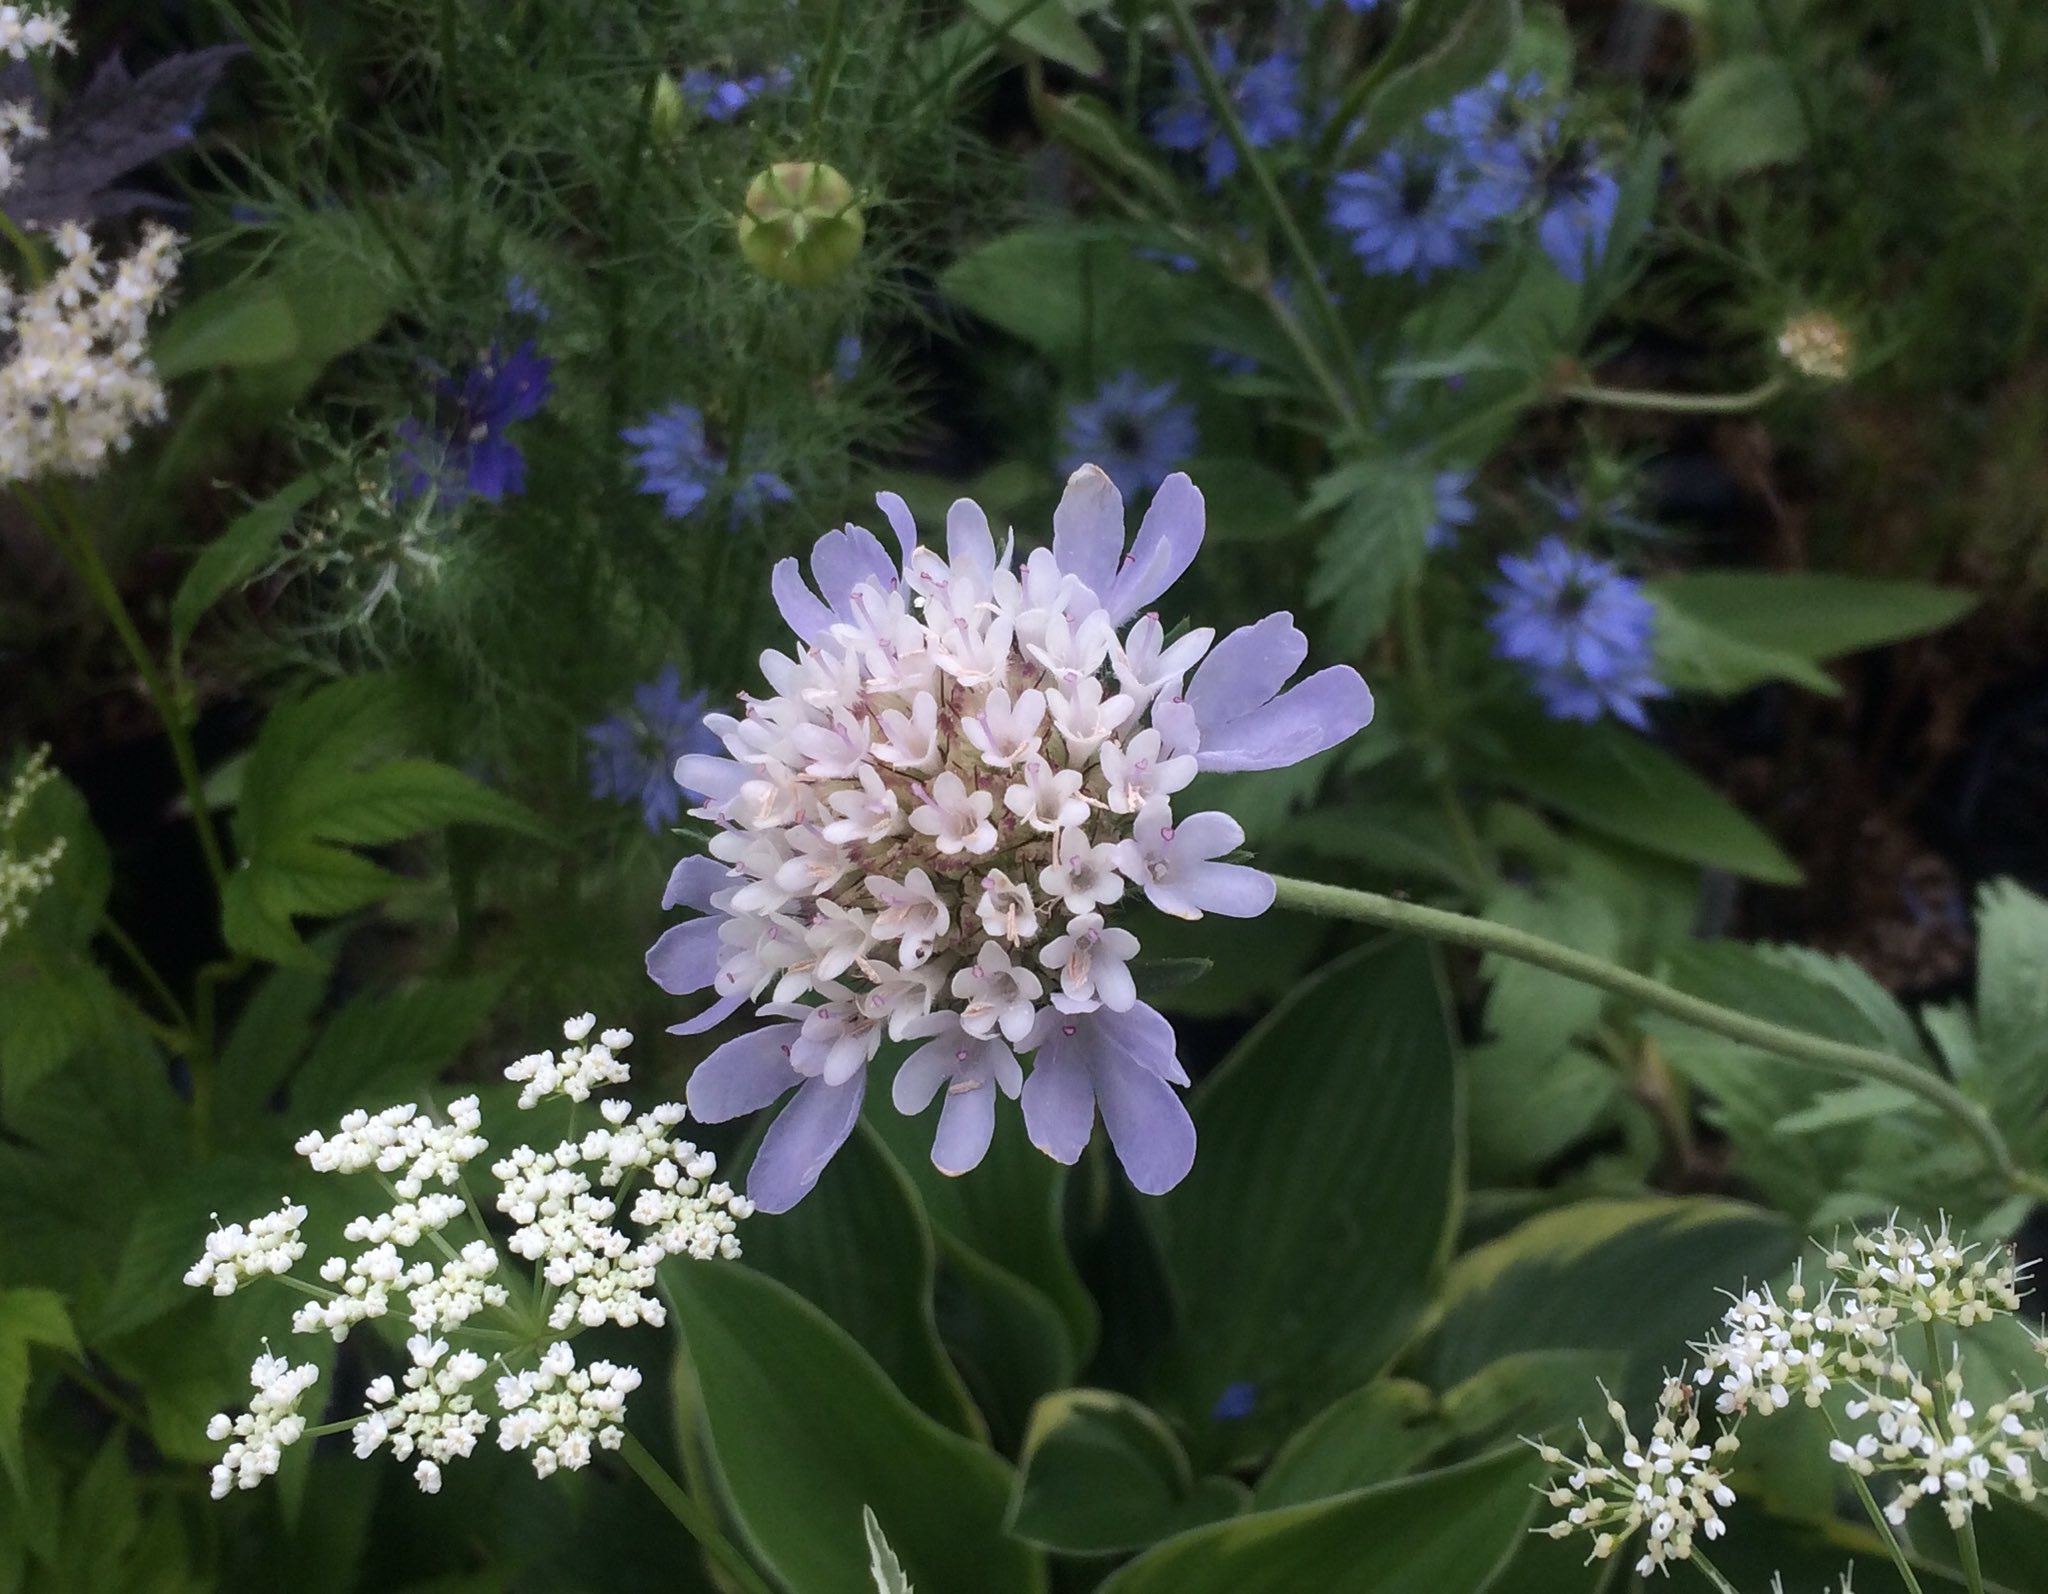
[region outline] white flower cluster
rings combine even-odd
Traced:
[[[558,1341],[543,1355],[537,1367],[498,1378],[495,1392],[505,1415],[499,1422],[498,1445],[504,1451],[532,1449],[534,1470],[543,1479],[559,1468],[578,1470],[588,1465],[595,1446],[616,1450],[625,1439],[620,1425],[625,1399],[643,1381],[637,1369],[600,1360],[578,1369],[570,1345]]]
[[[1691,1559],[1697,1538],[1713,1540],[1726,1531],[1720,1510],[1736,1502],[1721,1469],[1738,1444],[1732,1431],[1702,1443],[1700,1418],[1683,1380],[1667,1380],[1647,1442],[1632,1433],[1625,1408],[1610,1396],[1606,1407],[1618,1431],[1618,1453],[1613,1455],[1582,1429],[1584,1454],[1575,1460],[1551,1444],[1537,1445],[1540,1456],[1553,1467],[1570,1469],[1544,1493],[1548,1505],[1566,1510],[1565,1516],[1542,1530],[1560,1540],[1582,1531],[1593,1535],[1592,1559],[1608,1559],[1640,1529],[1648,1530],[1634,1568],[1639,1576],[1668,1571],[1669,1562]]]
[[[616,1448],[625,1398],[641,1381],[636,1370],[599,1361],[580,1371],[564,1336],[601,1324],[662,1324],[666,1311],[655,1290],[657,1266],[667,1257],[738,1258],[737,1226],[754,1208],[716,1178],[717,1159],[674,1134],[686,1110],[670,1102],[640,1114],[616,1097],[597,1102],[601,1123],[542,1152],[522,1144],[490,1165],[500,1187],[493,1209],[511,1222],[505,1250],[537,1265],[534,1289],[521,1286],[465,1186],[470,1166],[489,1149],[477,1096],[453,1102],[444,1121],[412,1104],[345,1115],[335,1133],[307,1133],[296,1147],[318,1173],[374,1175],[391,1203],[350,1219],[343,1233],[360,1251],[325,1259],[316,1284],[291,1273],[308,1248],[300,1234],[307,1209],[288,1200],[263,1218],[218,1229],[184,1279],[225,1296],[261,1278],[279,1277],[312,1297],[293,1314],[292,1330],[345,1340],[356,1325],[398,1311],[411,1323],[410,1366],[400,1380],[379,1376],[365,1390],[365,1415],[350,1425],[359,1458],[387,1448],[400,1460],[416,1460],[415,1481],[428,1493],[440,1488],[442,1466],[469,1455],[496,1420],[501,1448],[534,1450],[537,1471],[582,1467],[598,1448]],[[584,1015],[564,1025],[565,1052],[526,1058],[506,1070],[527,1109],[553,1098],[581,1105],[601,1086],[628,1083],[628,1031],[609,1030],[591,1047],[594,1018]],[[285,1363],[259,1362],[258,1398],[243,1419],[217,1418],[214,1437],[238,1441],[216,1474],[249,1487],[275,1470],[279,1452],[307,1431],[295,1408],[313,1376],[284,1391]],[[474,1387],[495,1367],[495,1413]],[[459,1342],[474,1332],[493,1347],[492,1358]],[[447,1231],[461,1223],[473,1232],[459,1247]],[[486,1332],[470,1325],[487,1312],[497,1316]],[[635,1233],[615,1226],[622,1206]]]
[[[295,1366],[267,1351],[253,1362],[250,1378],[254,1393],[247,1410],[236,1417],[224,1412],[211,1417],[205,1433],[215,1443],[232,1441],[211,1474],[211,1494],[216,1499],[224,1498],[233,1488],[252,1489],[277,1471],[283,1450],[303,1437],[307,1424],[297,1407],[318,1378],[318,1367],[310,1363]]]
[[[2048,1429],[2033,1418],[2041,1395],[2024,1389],[1979,1410],[1965,1395],[1960,1357],[1933,1384],[1900,1365],[1891,1381],[1891,1392],[1876,1388],[1848,1404],[1848,1419],[1866,1427],[1852,1440],[1835,1440],[1830,1447],[1830,1458],[1865,1477],[1881,1472],[1903,1475],[1903,1485],[1884,1510],[1893,1524],[1903,1524],[1910,1506],[1923,1499],[1937,1499],[1951,1527],[1961,1527],[1976,1508],[1989,1506],[1992,1488],[2031,1502],[2039,1491],[2031,1471],[2034,1460],[2048,1460]]]
[[[26,922],[31,902],[54,882],[55,868],[67,851],[67,839],[60,835],[33,853],[17,852],[15,834],[32,800],[55,777],[46,746],[31,753],[0,799],[0,942]]]
[[[74,48],[61,13],[15,4],[0,4],[0,52],[16,62],[25,61],[30,55]]]

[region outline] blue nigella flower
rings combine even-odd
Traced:
[[[683,74],[679,86],[685,102],[711,120],[722,123],[734,120],[755,100],[766,94],[785,92],[793,85],[794,69],[785,65],[764,73],[725,77],[706,68],[693,68]]]
[[[1434,484],[1434,518],[1425,536],[1425,544],[1431,551],[1454,547],[1458,542],[1459,528],[1468,525],[1476,518],[1477,510],[1469,495],[1474,476],[1470,471],[1448,470],[1437,473]]]
[[[1365,14],[1375,11],[1383,0],[1342,0],[1345,9],[1354,14]],[[1311,9],[1319,11],[1324,8],[1325,0],[1309,0]]]
[[[403,504],[432,492],[443,504],[456,504],[472,497],[491,504],[524,491],[526,459],[507,434],[511,425],[539,414],[551,392],[551,362],[527,339],[507,351],[496,341],[459,380],[445,375],[434,387],[444,404],[445,427],[408,417],[396,429],[401,445],[396,461],[395,497]]]
[[[1424,117],[1425,128],[1456,143],[1467,163],[1525,195],[1537,166],[1556,138],[1557,118],[1543,76],[1532,72],[1517,80],[1498,70],[1481,83],[1456,95],[1448,105]]]
[[[505,286],[505,300],[508,308],[513,314],[525,317],[536,322],[544,323],[550,319],[550,309],[532,283],[522,274],[515,272],[508,277]]]
[[[585,730],[591,794],[599,800],[638,801],[648,830],[658,832],[679,822],[684,797],[672,774],[677,760],[687,754],[706,754],[719,752],[719,741],[702,723],[709,696],[703,691],[685,695],[677,667],[670,663],[653,680],[634,687],[629,708]]]
[[[835,345],[832,367],[832,375],[835,382],[842,386],[851,382],[859,370],[863,352],[861,340],[856,332],[848,331],[840,335]]]
[[[681,402],[652,413],[641,425],[624,430],[621,437],[638,451],[631,457],[641,476],[641,492],[662,498],[665,515],[680,520],[693,515],[719,483],[731,479],[731,522],[758,518],[769,502],[788,502],[795,496],[787,483],[773,472],[751,469],[743,453],[736,469],[708,437],[700,410]]]
[[[1504,212],[1503,194],[1448,149],[1430,150],[1412,143],[1384,149],[1367,168],[1339,173],[1331,188],[1328,213],[1332,226],[1348,235],[1351,249],[1369,275],[1409,274],[1422,282],[1437,270],[1460,268],[1474,263],[1474,245],[1484,229]]]
[[[1642,701],[1667,694],[1654,669],[1655,607],[1636,581],[1622,575],[1612,564],[1572,548],[1561,537],[1547,537],[1529,557],[1503,556],[1499,563],[1504,580],[1489,589],[1497,609],[1489,619],[1498,655],[1522,665],[1536,694],[1552,717],[1591,723],[1610,713],[1639,730],[1647,725]]]
[[[1241,1420],[1251,1415],[1257,1406],[1258,1386],[1249,1380],[1229,1383],[1220,1393],[1211,1411],[1211,1419],[1219,1422]]]
[[[1218,34],[1210,45],[1210,61],[1226,88],[1252,146],[1263,149],[1300,136],[1304,128],[1298,55],[1281,50],[1239,70],[1235,48],[1227,38]],[[1212,113],[1193,65],[1184,56],[1174,59],[1174,98],[1152,118],[1152,136],[1163,148],[1202,155],[1206,181],[1214,188],[1237,172],[1238,152]]]
[[[1597,265],[1604,254],[1615,219],[1620,193],[1619,184],[1612,174],[1597,164],[1597,155],[1590,145],[1581,143],[1566,149],[1541,181],[1543,210],[1538,224],[1538,239],[1543,249],[1566,279],[1581,283],[1590,264]]]
[[[1157,486],[1194,454],[1200,440],[1193,406],[1177,397],[1177,388],[1170,380],[1149,386],[1137,372],[1126,370],[1107,380],[1092,399],[1069,403],[1062,428],[1062,468],[1070,473],[1086,462],[1099,465],[1126,499]]]

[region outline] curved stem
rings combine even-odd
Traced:
[[[1784,388],[1783,376],[1773,376],[1754,388],[1737,393],[1699,394],[1611,388],[1591,383],[1571,383],[1556,389],[1556,396],[1610,408],[1683,414],[1739,414],[1758,408],[1777,395]]]
[[[734,1585],[746,1594],[775,1594],[774,1590],[719,1530],[710,1513],[690,1495],[630,1431],[623,1440],[620,1453],[632,1470]]]
[[[1867,1515],[1883,1540],[1910,1594],[1925,1594],[1890,1522],[1884,1515],[1863,1475],[1850,1468],[1849,1475]],[[1832,1438],[1838,1442],[1845,1442],[1832,1413],[1823,1404],[1821,1411]]]
[[[2001,1133],[1982,1109],[1933,1072],[1885,1052],[1843,1043],[1777,1024],[1695,997],[1631,970],[1509,926],[1359,890],[1276,876],[1280,904],[1299,910],[1391,928],[1516,959],[1612,993],[1705,1030],[1839,1074],[1889,1084],[1927,1102],[1978,1142],[2003,1183],[2012,1189],[2026,1186]]]

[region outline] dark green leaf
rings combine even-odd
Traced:
[[[1059,0],[966,0],[968,7],[984,21],[993,36],[1012,41],[1080,73],[1093,75],[1103,70],[1103,58],[1078,22]]]
[[[1048,226],[1021,229],[998,238],[949,266],[940,279],[943,290],[958,303],[1065,364],[1092,348],[1099,358],[1125,358],[1147,348],[1173,345],[1198,299],[1198,288],[1149,264],[1135,253],[1141,241],[1126,230],[1102,227]]]
[[[1776,56],[1749,52],[1724,59],[1700,74],[1689,97],[1676,111],[1673,131],[1680,158],[1699,177],[1710,180],[1726,179],[1795,159],[1806,151],[1809,136],[1790,67]]]
[[[1659,679],[1674,690],[1730,697],[1772,680],[1789,681],[1830,697],[1840,695],[1839,684],[1805,657],[1761,647],[1718,628],[1651,589],[1651,596],[1657,607],[1655,638],[1656,671]]]
[[[1097,161],[1106,170],[1132,184],[1162,215],[1176,214],[1182,207],[1181,189],[1144,144],[1095,97],[1082,95],[1046,95],[1039,100],[1039,111],[1046,129],[1057,139]]]
[[[933,1422],[894,1389],[873,1361],[828,1318],[786,1287],[737,1265],[679,1262],[663,1268],[663,1284],[699,1390],[713,1458],[735,1513],[760,1553],[792,1594],[873,1594],[863,1551],[863,1507],[872,1507],[910,1578],[922,1589],[1034,1594],[1045,1584],[1039,1558],[1006,1535],[1002,1526],[1011,1486],[1010,1468],[988,1451]]]
[[[1260,1513],[1332,1497],[1401,1477],[1445,1440],[1446,1432],[1435,1393],[1419,1382],[1384,1377],[1333,1402],[1287,1440],[1257,1484],[1253,1505]]]
[[[376,1109],[395,1100],[420,1100],[419,1092],[480,1033],[503,992],[506,975],[424,981],[398,992],[362,994],[341,1009],[324,1029],[291,1084],[291,1119],[307,1125],[322,1124],[357,1106]]]
[[[1434,470],[1426,464],[1388,457],[1345,466],[1348,495],[1319,548],[1316,569],[1308,588],[1310,601],[1326,607],[1325,642],[1340,654],[1358,653],[1386,627],[1404,590],[1419,576],[1427,553],[1427,535],[1435,519]]]
[[[1943,629],[1971,610],[1978,601],[1974,593],[1919,583],[1810,572],[1775,573],[1703,569],[1660,577],[1646,585],[1665,611],[1677,610],[1724,637],[1769,654],[1814,661],[1831,659]]]
[[[299,349],[299,328],[290,303],[272,289],[260,284],[239,284],[205,295],[180,308],[151,339],[151,355],[160,375],[167,381],[206,368],[272,365],[292,357]]]
[[[1154,1205],[1185,1322],[1157,1377],[1161,1400],[1197,1436],[1196,1455],[1238,1454],[1276,1436],[1385,1365],[1415,1328],[1443,1259],[1456,1198],[1455,1062],[1433,952],[1419,942],[1380,942],[1341,957],[1302,986],[1241,1044],[1194,1100],[1202,1151],[1184,1184]],[[1220,1395],[1238,1383],[1255,1386],[1255,1406],[1248,1418],[1219,1420],[1213,1413]]]
[[[1541,1471],[1531,1451],[1519,1446],[1460,1466],[1281,1510],[1256,1512],[1182,1534],[1136,1559],[1101,1585],[1100,1594],[1244,1594],[1250,1590],[1312,1591],[1316,1594],[1482,1594],[1519,1545],[1536,1498],[1531,1487]]]
[[[487,824],[544,840],[550,832],[527,807],[452,767],[426,760],[402,759],[332,777],[291,807],[295,828],[326,841],[362,845],[380,845],[455,823]]]
[[[317,478],[305,474],[241,515],[202,550],[179,587],[171,607],[170,628],[174,650],[183,648],[206,612],[227,593],[237,589],[261,571],[292,524],[294,515],[311,499],[318,488]]]
[[[0,1289],[0,1464],[17,1490],[22,1485],[24,1461],[21,1442],[21,1424],[29,1381],[31,1347],[40,1346],[75,1355],[79,1349],[64,1302],[49,1289]]]

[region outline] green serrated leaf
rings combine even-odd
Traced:
[[[530,809],[457,769],[428,760],[402,759],[334,777],[291,807],[295,828],[326,841],[356,845],[381,845],[454,823],[484,824],[547,840],[548,829]]]
[[[30,1375],[30,1350],[38,1346],[76,1355],[79,1348],[63,1299],[50,1289],[0,1289],[0,1466],[17,1490],[22,1487],[24,1470],[21,1428]]]
[[[1688,97],[1675,113],[1673,133],[1681,160],[1695,175],[1708,180],[1724,180],[1799,158],[1807,150],[1809,135],[1790,66],[1775,55],[1758,52],[1738,54],[1720,61],[1701,74]]]
[[[1343,467],[1348,497],[1322,542],[1308,592],[1310,601],[1326,607],[1326,642],[1341,655],[1357,654],[1386,627],[1403,592],[1421,573],[1427,554],[1427,535],[1435,520],[1435,471],[1425,464],[1390,457]]]

